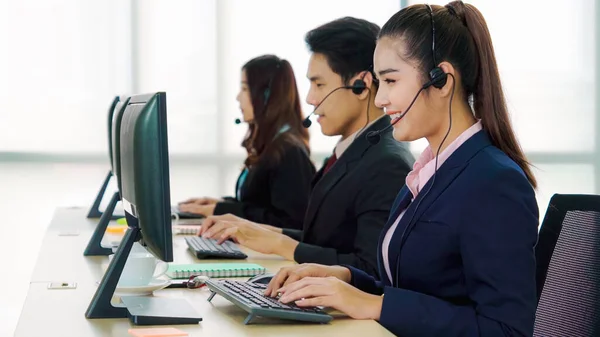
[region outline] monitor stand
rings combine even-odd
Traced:
[[[110,169],[105,179],[87,215],[87,218],[101,218],[104,213],[108,211],[108,209],[103,212],[100,211],[100,206],[110,180],[113,175]],[[111,215],[111,220],[116,220],[120,218],[120,215]]]
[[[115,192],[112,197],[105,211],[99,221],[92,235],[84,252],[84,256],[107,256],[112,254],[112,247],[106,248],[101,246],[101,242],[106,230],[109,223],[115,207],[120,199],[120,195],[119,192]]]
[[[121,300],[126,307],[114,307],[111,302],[120,277],[133,245],[142,236],[139,227],[132,225],[127,231],[121,243],[107,269],[84,315],[89,319],[106,318],[129,318],[134,325],[165,325],[188,324],[198,324],[202,319],[186,299],[180,298],[138,297],[122,297]]]
[[[133,324],[138,325],[169,325],[192,324],[198,324],[202,319],[197,312],[185,298],[144,297],[139,296],[128,296],[121,299],[127,309],[128,313],[127,315]]]
[[[127,309],[123,307],[114,307],[111,302],[113,296],[122,272],[134,242],[138,240],[140,236],[140,231],[139,227],[129,227],[124,237],[106,271],[85,313],[86,318],[123,318],[127,317]]]

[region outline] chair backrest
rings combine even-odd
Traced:
[[[600,336],[600,195],[565,195],[555,194],[551,199],[540,230],[538,242],[536,247],[538,304],[535,323],[534,336],[555,337],[585,337]]]

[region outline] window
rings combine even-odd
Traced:
[[[309,54],[304,42],[304,33],[323,23],[344,16],[357,16],[383,25],[401,6],[414,1],[378,0],[317,1],[238,0],[124,1],[112,0],[91,3],[72,0],[47,1],[32,0],[27,2],[7,1],[0,3],[0,44],[8,51],[0,54],[0,152],[94,155],[106,161],[106,118],[108,106],[114,95],[165,90],[167,94],[170,151],[176,164],[182,157],[206,165],[208,172],[218,172],[208,185],[229,195],[245,153],[239,145],[247,127],[232,123],[240,115],[235,98],[238,90],[241,66],[249,59],[262,54],[273,53],[289,60],[294,68],[303,101],[310,85],[305,78]],[[513,122],[524,149],[536,166],[549,168],[552,177],[561,177],[575,166],[584,168],[576,186],[595,186],[590,191],[600,192],[600,149],[596,146],[600,124],[596,102],[597,82],[597,9],[594,2],[586,0],[561,1],[559,6],[548,5],[549,0],[533,0],[520,3],[517,10],[500,2],[480,0],[466,0],[478,6],[486,18],[492,35]],[[333,149],[338,138],[322,136],[317,122],[311,128],[311,144],[316,164]],[[568,186],[551,178],[540,178],[542,194],[566,191]],[[425,145],[422,140],[413,144],[414,153],[419,153]],[[305,116],[312,112],[312,107],[303,103]],[[445,5],[446,0],[429,1]]]
[[[4,52],[0,53],[0,132],[0,151],[19,152],[88,153],[99,152],[106,153],[106,121],[109,104],[116,93],[130,92],[131,79],[129,39],[130,35],[130,11],[125,2],[114,0],[89,3],[75,0],[47,1],[7,1],[0,3],[1,22],[0,39]]]
[[[518,6],[509,6],[504,2],[477,0],[464,1],[474,4],[484,15],[491,33],[512,120],[518,137],[524,150],[538,168],[534,172],[540,181],[538,196],[541,215],[544,213],[551,195],[555,193],[598,193],[600,164],[596,159],[600,154],[594,143],[600,132],[596,102],[597,82],[597,65],[595,53],[598,47],[595,26],[597,10],[593,1],[583,0],[564,1],[532,0],[519,2]],[[420,142],[413,150],[420,151],[426,144]],[[444,5],[449,1],[429,1],[434,4]],[[411,4],[421,2],[407,1]]]
[[[368,3],[361,0],[284,2],[273,0],[242,1],[184,0],[175,2],[152,0],[126,2],[113,0],[91,5],[72,0],[48,3],[37,0],[24,3],[12,2],[1,5],[6,18],[0,38],[2,45],[19,52],[1,55],[0,125],[5,127],[0,134],[0,151],[48,153],[106,153],[106,116],[109,103],[114,95],[160,91],[167,91],[170,151],[175,156],[232,156],[239,159],[245,154],[239,145],[246,130],[245,126],[232,123],[240,115],[235,99],[239,86],[240,68],[248,60],[261,54],[274,53],[289,60],[294,67],[301,96],[306,97],[309,84],[305,77],[309,54],[304,42],[304,33],[323,23],[344,16],[361,17],[381,25],[401,6],[397,0],[379,0]],[[313,152],[330,153],[338,139],[323,136],[316,122],[311,131]],[[306,116],[312,111],[312,107],[304,103],[303,109]],[[8,34],[17,29],[21,34]]]
[[[213,154],[217,152],[218,128],[217,89],[217,33],[216,0],[207,0],[199,1],[193,0],[173,1],[145,0],[135,2],[135,50],[136,60],[134,64],[136,77],[133,92],[142,92],[165,91],[167,95],[169,149],[171,154],[186,155]]]

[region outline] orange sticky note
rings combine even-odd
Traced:
[[[141,328],[139,329],[129,329],[128,332],[132,335],[138,337],[161,337],[182,336],[188,336],[188,333],[178,329],[174,328]]]
[[[120,234],[124,234],[128,228],[129,227],[124,226],[110,225],[108,225],[106,229],[106,232],[111,233]]]

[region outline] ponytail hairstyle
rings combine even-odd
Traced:
[[[247,81],[254,113],[254,122],[249,124],[249,130],[241,145],[245,148],[248,154],[245,163],[246,167],[254,166],[259,160],[271,164],[277,164],[285,152],[286,144],[292,144],[306,149],[307,153],[310,153],[308,130],[302,126],[303,116],[301,105],[301,100],[296,83],[294,71],[289,62],[274,55],[263,55],[248,61],[242,68],[246,73]],[[289,128],[284,134],[278,135],[284,127]],[[275,138],[282,141],[274,142]]]
[[[484,129],[488,134],[493,144],[509,156],[523,171],[532,186],[536,189],[537,183],[526,158],[517,140],[511,125],[505,98],[500,79],[498,68],[489,30],[483,16],[475,6],[454,0],[445,6],[432,6],[435,23],[435,59],[449,62],[456,68],[462,79],[462,91],[466,96],[461,98],[471,103],[476,118],[481,120]],[[434,64],[432,52],[432,30],[430,13],[426,5],[412,5],[401,10],[389,19],[382,28],[378,38],[388,37],[401,39],[405,44],[406,54],[401,57],[416,62],[421,71],[423,83],[428,81],[428,72],[439,64]]]

